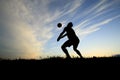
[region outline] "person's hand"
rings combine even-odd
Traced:
[[[59,41],[61,39],[59,38],[56,40]]]

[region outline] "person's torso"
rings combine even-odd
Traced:
[[[67,36],[69,40],[74,40],[72,41],[78,40],[78,38],[75,33],[73,29],[70,27],[66,27],[65,30],[67,34]]]

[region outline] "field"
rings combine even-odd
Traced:
[[[51,58],[39,59],[40,60],[32,59],[27,60],[29,59],[21,59],[11,60],[7,60],[1,59],[0,62],[2,64],[120,64],[120,57],[98,57],[86,58],[80,59],[82,58],[75,58],[67,59],[60,57],[49,57]]]

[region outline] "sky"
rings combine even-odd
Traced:
[[[61,45],[66,41],[67,41],[67,37],[66,37],[58,42],[57,43],[57,38],[64,28],[69,22],[73,22],[73,28],[75,31],[80,40],[80,44],[79,44],[78,48],[84,57],[88,57],[97,56],[101,57],[104,56],[110,56],[118,54],[120,54],[120,23],[120,0],[0,0],[0,58],[4,58],[15,59],[19,58],[32,59],[36,59],[54,56],[60,56],[65,57],[65,55],[62,51],[61,49]],[[72,46],[69,48],[67,48],[69,52],[72,57],[77,57],[78,55],[73,51]],[[62,28],[58,28],[57,25],[59,22],[63,24]]]

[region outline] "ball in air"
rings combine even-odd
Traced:
[[[62,23],[58,23],[57,25],[59,29],[60,28],[62,27]]]

